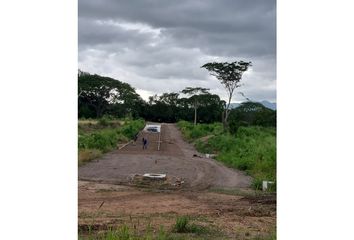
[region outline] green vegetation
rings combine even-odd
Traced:
[[[110,151],[116,148],[118,143],[126,143],[135,136],[143,127],[145,123],[143,120],[135,120],[127,119],[121,120],[113,119],[108,117],[104,117],[98,120],[79,120],[79,135],[78,139],[79,155],[79,165],[98,157],[103,153]]]
[[[182,216],[177,218],[173,230],[174,231],[178,233],[194,233],[201,234],[209,232],[207,231],[209,230],[205,227],[190,223],[190,220],[188,216]]]
[[[207,136],[219,135],[223,133],[223,129],[221,124],[220,123],[206,124],[199,124],[195,126],[189,122],[185,121],[180,121],[176,124],[181,130],[183,135],[186,140],[191,142],[199,138]]]
[[[229,129],[231,134],[236,134],[239,127],[244,126],[255,126],[272,127],[276,127],[276,111],[269,109],[265,107],[261,104],[256,102],[242,102],[240,106],[232,110],[231,111],[229,119],[230,120]]]
[[[191,88],[193,87],[188,87],[181,91],[182,93],[190,96],[188,99],[191,104],[192,102],[192,105],[194,109],[194,125],[196,125],[197,119],[197,110],[199,105],[203,102],[203,98],[210,95],[209,90],[211,89],[197,87]]]
[[[253,185],[254,189],[260,189],[261,187],[262,180],[267,180],[276,181],[276,129],[273,127],[261,127],[259,126],[239,127],[236,135],[223,132],[221,123],[207,124],[200,124],[194,127],[193,124],[185,121],[180,121],[177,125],[181,130],[185,138],[189,141],[194,143],[198,151],[205,153],[217,154],[216,159],[226,165],[246,172],[254,178]]]
[[[225,111],[223,111],[223,118],[222,118],[224,130],[228,130],[228,119],[230,112],[230,105],[235,89],[241,87],[240,81],[241,81],[243,73],[247,71],[252,65],[252,62],[236,61],[231,63],[225,62],[213,62],[204,64],[201,68],[207,69],[211,75],[217,78],[227,91],[228,97],[228,101],[225,107]]]
[[[100,118],[105,114],[116,115],[114,116],[121,117],[129,116],[137,117],[141,107],[144,102],[140,96],[135,91],[135,89],[128,84],[112,78],[101,76],[96,74],[92,75],[91,74],[79,71],[78,78],[78,102],[79,118]]]
[[[234,131],[241,125],[248,125],[275,126],[275,111],[266,108],[261,104],[252,102],[248,102],[237,109],[229,109],[231,97],[227,103],[221,99],[218,95],[209,93],[207,88],[195,87],[186,87],[179,92],[175,92],[163,93],[160,95],[149,96],[149,101],[144,101],[136,92],[133,87],[116,79],[111,78],[79,71],[78,78],[78,108],[79,118],[95,118],[100,119],[106,115],[116,116],[114,118],[121,118],[130,117],[135,119],[142,118],[147,121],[158,122],[176,122],[180,120],[191,121],[198,123],[204,123],[223,122],[227,130]],[[211,73],[220,68],[221,72],[216,74],[217,78],[228,91],[229,97],[233,95],[235,88],[239,87],[243,71],[247,71],[250,63],[240,61],[232,63],[210,63],[203,66]],[[222,69],[229,69],[228,74],[224,74]],[[106,124],[104,118],[102,124]],[[181,93],[186,94],[185,98]]]
[[[219,239],[224,235],[218,231],[211,231],[206,227],[200,226],[190,222],[188,217],[185,216],[176,218],[176,223],[170,230],[166,230],[163,226],[160,226],[158,230],[153,229],[150,224],[147,225],[145,230],[139,230],[134,227],[130,227],[125,224],[115,228],[111,227],[107,230],[99,231],[96,230],[94,232],[92,227],[88,226],[88,231],[79,231],[79,240],[137,240],[141,239],[150,240],[165,240],[200,239]]]
[[[117,118],[131,117],[135,118],[142,118],[148,121],[159,122],[175,122],[180,119],[189,120],[193,120],[196,112],[196,106],[198,109],[198,117],[197,121],[201,123],[209,123],[217,121],[221,121],[221,115],[224,107],[224,103],[217,94],[201,94],[200,96],[187,98],[185,97],[180,97],[180,93],[173,92],[169,93],[164,93],[159,96],[155,95],[150,97],[148,102],[144,101],[136,92],[133,87],[116,79],[111,78],[79,71],[78,78],[78,110],[79,118],[101,118],[106,114],[114,116]],[[203,89],[201,88],[193,88],[196,89]]]

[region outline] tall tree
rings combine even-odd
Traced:
[[[185,89],[181,91],[182,93],[190,96],[189,100],[190,100],[193,106],[194,110],[194,125],[196,125],[197,119],[197,109],[200,103],[201,98],[199,97],[203,94],[209,94],[209,90],[208,88],[194,87],[186,87]]]
[[[251,62],[237,61],[231,63],[225,62],[221,63],[215,62],[205,64],[200,68],[204,68],[209,71],[211,75],[216,77],[226,89],[228,94],[228,102],[225,108],[223,119],[224,130],[228,129],[228,119],[230,111],[230,105],[235,89],[241,86],[240,82],[242,78],[243,73],[246,72],[251,65]]]
[[[132,87],[128,84],[115,79],[94,74],[85,73],[79,72],[78,77],[78,96],[79,114],[81,109],[92,109],[96,116],[96,117],[100,117],[104,114],[110,109],[120,107],[124,110],[124,114],[133,113],[133,110],[142,100]]]
[[[218,121],[219,123],[221,119],[224,107],[224,102],[226,101],[221,100],[219,96],[215,94],[202,94],[198,96],[199,100],[198,115],[198,122],[210,123]]]
[[[160,101],[166,104],[173,106],[177,106],[179,93],[171,92],[173,93],[164,93],[160,96],[159,97],[159,101]]]

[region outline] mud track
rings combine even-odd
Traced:
[[[162,124],[161,129],[161,140],[160,151],[158,151],[158,143],[159,137],[157,133],[153,133],[141,132],[136,143],[131,143],[122,149],[113,151],[96,160],[85,165],[79,168],[79,180],[93,181],[103,183],[131,185],[132,177],[136,174],[141,175],[145,173],[165,173],[170,177],[180,178],[184,180],[183,189],[200,190],[211,188],[245,188],[250,187],[251,177],[245,175],[243,172],[228,168],[215,160],[206,158],[196,151],[192,145],[184,141],[180,132],[177,128],[175,124]],[[144,151],[142,147],[142,137],[148,138],[148,147]]]

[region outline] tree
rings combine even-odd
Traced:
[[[203,94],[209,94],[209,89],[205,88],[197,87],[191,88],[193,87],[186,87],[185,89],[181,91],[182,93],[190,96],[189,100],[190,100],[193,106],[194,110],[194,125],[196,125],[197,119],[197,109],[200,103],[200,96]]]
[[[243,102],[240,106],[236,108],[231,110],[229,118],[229,127],[231,133],[235,134],[240,126],[255,126],[272,127],[276,127],[276,111],[272,110],[257,102],[253,102],[249,101],[250,102]]]
[[[217,121],[220,122],[221,120],[224,107],[224,102],[226,101],[221,100],[219,96],[215,94],[202,94],[198,96],[199,100],[198,113],[198,122],[208,123],[212,123]]]
[[[140,97],[130,85],[128,84],[112,78],[96,75],[92,75],[88,73],[79,72],[78,77],[78,97],[79,115],[85,116],[89,112],[94,113],[94,116],[98,118],[109,111],[122,114],[134,114],[135,108],[143,101]]]
[[[176,107],[178,102],[178,98],[179,94],[177,93],[171,92],[173,93],[164,93],[159,97],[159,101],[160,101],[166,104],[170,105],[174,107]]]
[[[225,62],[221,63],[215,62],[205,64],[200,68],[204,68],[209,71],[211,75],[216,77],[226,89],[228,94],[228,102],[223,115],[223,122],[224,130],[228,129],[228,119],[230,111],[230,105],[235,89],[241,86],[240,82],[242,78],[243,73],[246,72],[251,65],[251,62],[237,61],[231,63]]]

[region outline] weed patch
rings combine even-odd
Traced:
[[[83,123],[79,120],[79,134],[78,138],[79,158],[79,164],[82,164],[95,158],[99,157],[101,153],[105,153],[112,150],[116,148],[118,143],[126,143],[131,139],[142,129],[145,124],[143,120],[133,120],[125,119],[124,121],[111,119],[107,117],[103,117],[97,121],[87,121]]]
[[[191,123],[184,121],[182,121],[177,124],[183,135],[188,141],[193,142],[198,151],[205,153],[212,153],[217,155],[216,159],[228,166],[234,168],[244,171],[254,178],[252,185],[254,189],[261,189],[263,180],[276,181],[276,129],[273,127],[261,127],[257,126],[239,127],[236,135],[222,132],[222,123],[206,124],[199,124],[195,126]],[[211,136],[206,139],[204,138],[207,136]]]
[[[84,164],[85,163],[90,161],[101,156],[102,154],[102,152],[100,150],[96,149],[80,149],[78,153],[78,156],[79,166]]]
[[[206,227],[201,226],[191,223],[189,217],[185,216],[181,216],[176,219],[176,222],[173,228],[173,231],[179,233],[194,233],[201,234],[206,233],[208,232]]]

